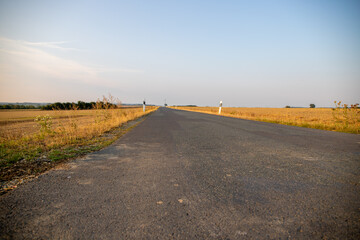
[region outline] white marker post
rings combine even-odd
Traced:
[[[221,114],[222,105],[222,101],[220,101],[219,108],[219,114]]]
[[[145,112],[146,108],[146,103],[144,99],[143,104],[143,112]]]

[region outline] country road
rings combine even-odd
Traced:
[[[71,162],[63,167],[49,172],[0,197],[0,239],[360,239],[360,136],[356,135],[258,122],[165,108],[160,108],[139,125],[107,148]]]

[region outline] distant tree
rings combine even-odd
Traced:
[[[95,109],[96,107],[96,102],[90,102],[89,105],[90,103],[90,108],[88,109]]]
[[[85,109],[92,109],[92,104],[87,102],[85,104]]]
[[[73,104],[74,103],[67,102],[62,104],[64,105],[64,106],[66,110],[70,110],[72,108]]]
[[[78,101],[77,106],[79,109],[86,109],[86,103],[82,101]]]
[[[64,104],[60,102],[56,102],[52,105],[55,106],[53,108],[55,109],[64,110],[65,108]]]
[[[286,108],[292,108],[288,105],[286,106],[284,107]]]
[[[315,108],[315,104],[311,103],[313,104],[310,104],[310,108]]]

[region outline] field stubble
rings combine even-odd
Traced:
[[[350,107],[346,105],[341,105],[341,103],[335,102],[335,108],[331,109],[332,108],[236,108],[226,107],[222,108],[221,115],[230,117],[267,122],[303,127],[342,132],[358,134],[360,133],[360,111],[357,105]],[[171,107],[176,109],[199,112],[218,115],[219,107]]]

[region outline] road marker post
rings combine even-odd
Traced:
[[[219,108],[219,114],[221,114],[222,105],[222,101],[220,101]]]
[[[143,104],[143,112],[145,112],[146,108],[146,103],[144,99]]]

